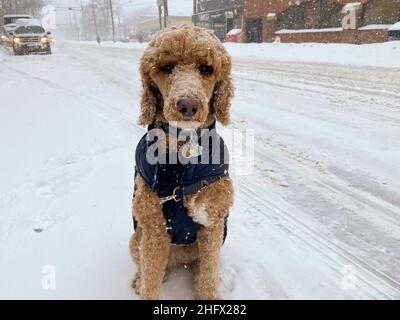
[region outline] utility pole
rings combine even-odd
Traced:
[[[159,13],[159,17],[160,31],[163,27],[166,28],[167,26],[168,8],[168,0],[157,0],[158,11]],[[163,12],[164,20],[164,24],[162,21],[162,10]]]
[[[94,23],[95,26],[96,38],[97,43],[100,44],[101,42],[98,30],[96,14],[94,0],[92,0],[92,7]]]
[[[80,18],[80,24],[79,24],[81,27],[82,32],[81,37],[83,41],[84,36],[84,32],[83,19],[84,11],[83,0],[80,0],[81,13]]]
[[[74,23],[76,31],[77,40],[80,41],[80,32],[78,22],[76,11],[77,10],[74,10],[74,14],[73,15],[74,19]]]
[[[71,7],[68,7],[69,17],[69,23],[71,31],[71,35],[73,40],[80,40],[79,29],[76,12],[76,10],[80,10],[79,9]],[[73,16],[73,17],[71,16],[72,14]]]
[[[159,16],[159,25],[161,31],[163,27],[162,22],[162,1],[164,0],[157,0],[157,4]]]
[[[114,18],[113,5],[112,0],[109,0],[110,11],[111,17],[112,28],[113,34],[113,40],[114,44],[116,42],[115,33],[115,27]]]
[[[168,0],[163,0],[164,17],[164,26],[166,29],[167,25],[168,9]]]
[[[71,35],[71,39],[74,40],[75,40],[74,31],[74,27],[72,21],[71,15],[72,9],[70,6],[68,9],[69,28],[70,28]]]
[[[120,8],[118,10],[118,26],[119,38],[122,39],[124,37],[122,33],[121,15]]]

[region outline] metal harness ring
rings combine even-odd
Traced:
[[[181,199],[178,198],[177,193],[176,195],[178,188],[179,190],[179,186],[177,187],[173,190],[173,194],[170,196],[168,196],[161,198],[161,204],[162,204],[171,200],[174,200],[175,202],[179,202]]]

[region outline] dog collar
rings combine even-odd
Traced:
[[[212,130],[216,128],[216,121],[215,121],[207,128],[186,129],[184,129],[180,128],[169,124],[170,123],[161,123],[161,129],[166,133],[167,133],[171,134],[175,136],[179,136],[182,132],[184,136],[189,136],[189,137],[193,135],[193,133],[196,133],[198,137],[201,136],[201,131],[204,130]],[[148,127],[148,131],[149,131],[156,128],[155,124],[153,123]]]

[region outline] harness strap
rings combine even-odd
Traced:
[[[206,177],[201,180],[194,183],[182,186],[175,188],[173,194],[169,196],[161,198],[161,203],[164,203],[173,200],[177,202],[181,201],[184,197],[185,196],[195,193],[199,191],[209,185],[225,177],[229,176],[228,172],[217,176]]]

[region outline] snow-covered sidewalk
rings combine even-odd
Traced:
[[[227,299],[371,299],[400,298],[400,199],[398,192],[400,185],[400,104],[400,69],[378,67],[392,67],[396,64],[366,53],[374,67],[357,66],[321,64],[321,52],[299,59],[287,49],[271,50],[280,44],[262,45],[268,56],[260,57],[258,46],[235,44],[228,48],[235,58],[234,76],[237,92],[233,107],[233,128],[254,128],[256,136],[255,166],[251,175],[234,175],[236,195],[234,208],[231,214],[228,237],[222,252],[222,296]],[[10,56],[7,51],[0,50],[0,147],[0,298],[44,298],[137,299],[128,284],[136,268],[131,261],[127,247],[132,228],[130,205],[133,188],[134,146],[145,131],[135,124],[138,113],[140,85],[138,63],[143,47],[58,43],[53,56]],[[172,272],[162,291],[163,298],[184,299],[193,297],[189,270],[182,268]],[[45,290],[42,285],[50,271],[55,271],[56,290]],[[394,53],[400,50],[396,44],[383,44],[393,46]]]

